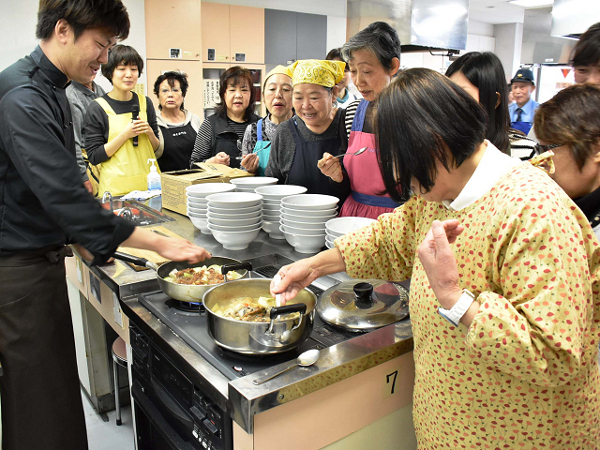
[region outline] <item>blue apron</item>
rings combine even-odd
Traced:
[[[323,175],[317,166],[317,162],[321,159],[326,152],[334,154],[340,149],[340,140],[339,135],[334,138],[308,142],[303,137],[300,132],[295,118],[288,122],[294,141],[296,147],[294,157],[291,168],[286,181],[287,184],[304,186],[308,189],[307,193],[314,194],[323,194],[336,196],[327,176]]]
[[[263,141],[263,119],[260,119],[257,123],[257,141],[254,148],[253,153],[258,156],[259,160],[257,171],[258,176],[264,176],[266,167],[267,167],[270,155],[271,147],[271,141]]]

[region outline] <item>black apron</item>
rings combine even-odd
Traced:
[[[2,450],[87,450],[87,438],[76,358],[72,323],[67,291],[64,258],[70,247],[63,247],[60,251],[21,253],[10,256],[0,257],[0,284],[2,291],[0,298],[0,358],[4,372],[0,379],[0,398],[2,406]]]
[[[164,150],[162,155],[157,161],[162,172],[189,169],[190,161],[197,133],[189,122],[187,125],[178,127],[161,127],[164,140]]]
[[[291,168],[286,183],[287,184],[304,186],[308,189],[307,193],[314,194],[322,194],[336,196],[327,176],[323,175],[317,166],[317,162],[322,158],[324,153],[335,154],[340,148],[341,141],[338,134],[335,138],[326,139],[315,141],[306,141],[299,131],[296,119],[291,119],[288,123],[293,136],[296,148]]]

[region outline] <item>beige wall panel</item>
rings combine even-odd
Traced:
[[[265,42],[264,38],[265,34],[264,30],[265,24],[264,20],[265,16],[263,8],[256,8],[230,5],[230,14],[231,58],[232,65],[236,63],[235,57],[236,53],[246,53],[245,63],[252,64],[264,64],[265,58]]]
[[[215,49],[215,60],[211,62],[229,63],[231,61],[230,56],[231,49],[230,28],[230,6],[223,4],[202,2],[202,14],[201,18],[202,30],[202,49],[201,60],[208,63],[208,49]]]
[[[145,0],[146,40],[146,58],[151,59],[161,59],[170,58],[170,49],[181,49],[180,59],[187,60],[199,60],[201,47],[201,2],[197,0]],[[147,86],[151,85],[150,78]]]

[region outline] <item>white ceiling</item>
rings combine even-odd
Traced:
[[[507,23],[522,23],[524,20],[524,8],[510,4],[507,0],[470,0],[469,15],[469,19],[481,22],[494,24]]]

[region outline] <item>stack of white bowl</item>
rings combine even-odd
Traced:
[[[355,217],[350,216],[346,217],[342,217],[330,219],[325,223],[326,235],[325,240],[327,248],[333,248],[335,239],[370,224],[375,221],[375,219],[362,217]]]
[[[225,249],[232,250],[241,250],[246,248],[258,235],[262,226],[262,196],[256,193],[240,192],[226,192],[228,193],[212,194],[207,197],[208,202],[207,209],[208,227],[216,240],[222,244]]]
[[[262,186],[273,185],[278,183],[278,179],[273,177],[250,177],[236,178],[229,181],[236,186],[236,191],[243,192],[247,192],[254,193],[256,188]]]
[[[235,191],[235,186],[228,183],[202,183],[186,187],[186,196],[187,214],[190,219],[196,228],[200,229],[202,233],[210,234],[210,231],[207,227],[207,201],[206,197],[211,194],[217,193]]]
[[[280,230],[290,245],[299,253],[317,253],[325,244],[325,223],[337,215],[337,204],[339,199],[332,196],[317,194],[301,194],[284,197],[281,202]]]
[[[286,197],[293,195],[303,194],[307,191],[307,187],[292,185],[269,185],[255,188],[255,192],[263,196],[263,230],[268,233],[271,238],[283,240],[285,237],[282,231],[280,231],[280,216],[281,200]]]

